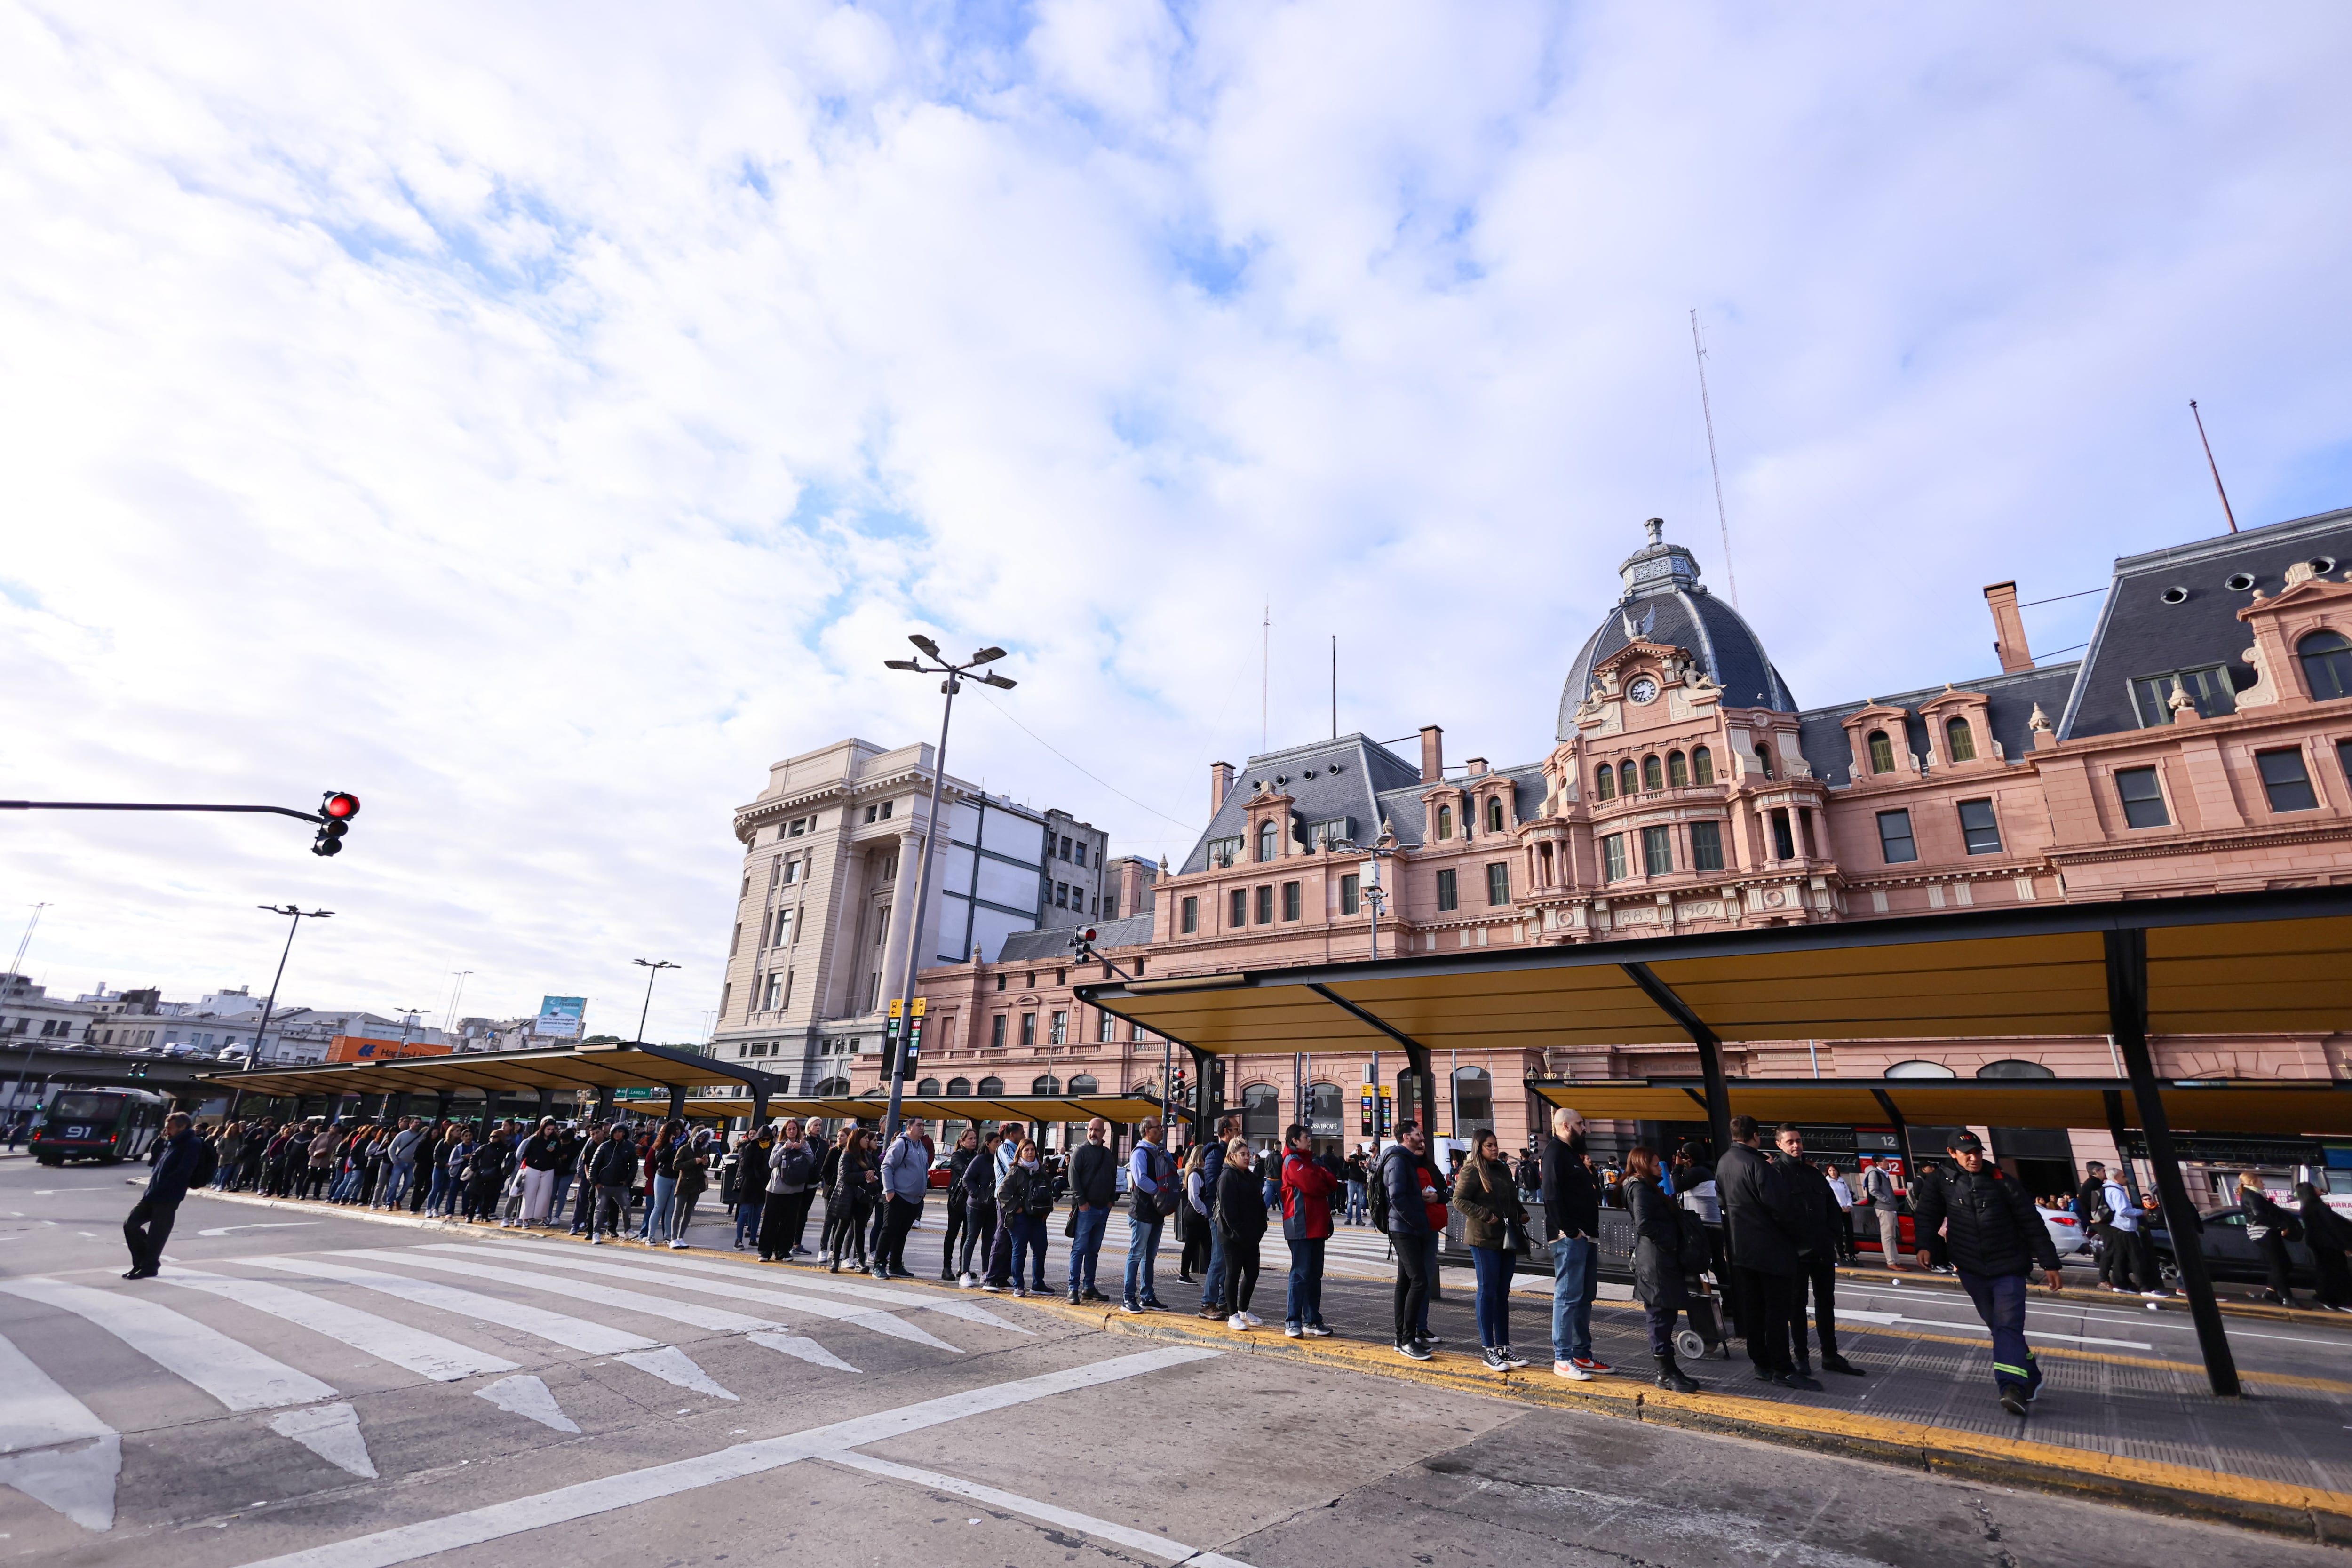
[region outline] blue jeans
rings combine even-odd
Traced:
[[[1075,1231],[1072,1237],[1068,1266],[1068,1289],[1074,1291],[1095,1291],[1098,1253],[1103,1242],[1109,1215],[1108,1207],[1088,1206],[1074,1212]]]
[[[1045,1270],[1048,1243],[1045,1215],[1026,1214],[1014,1217],[1006,1227],[1012,1243],[1010,1279],[1016,1288],[1024,1282],[1024,1253],[1028,1253],[1032,1288],[1040,1291],[1045,1289]]]
[[[1992,1335],[1993,1369],[1997,1385],[2004,1390],[2013,1388],[2029,1394],[2044,1380],[2037,1361],[2026,1342],[2023,1330],[2029,1279],[2022,1274],[1989,1277],[1958,1269],[1958,1277]]]
[[[1592,1239],[1561,1237],[1548,1244],[1554,1266],[1552,1334],[1554,1362],[1591,1357],[1591,1307],[1597,1295],[1596,1245]]]
[[[734,1241],[739,1247],[748,1242],[756,1242],[761,1228],[765,1201],[764,1196],[759,1200],[740,1203],[736,1205],[736,1226]]]
[[[1323,1326],[1321,1301],[1326,1240],[1320,1238],[1309,1240],[1288,1240],[1291,1258],[1285,1317],[1286,1326]]]
[[[656,1242],[666,1241],[669,1237],[669,1226],[675,1201],[676,1178],[656,1175],[654,1179],[652,1200],[648,1205],[639,1234],[641,1237]]]
[[[395,1163],[391,1168],[388,1181],[383,1192],[378,1194],[378,1203],[385,1208],[396,1208],[407,1191],[415,1171],[414,1163]],[[222,1180],[226,1181],[229,1169],[224,1165]]]
[[[1210,1260],[1203,1277],[1203,1288],[1201,1303],[1203,1308],[1224,1301],[1227,1265],[1223,1231],[1212,1224]]]
[[[1511,1344],[1509,1323],[1509,1292],[1516,1268],[1516,1255],[1499,1247],[1472,1247],[1476,1283],[1475,1314],[1482,1348],[1506,1347]]]
[[[1155,1279],[1156,1255],[1164,1222],[1159,1219],[1145,1220],[1131,1212],[1129,1216],[1130,1235],[1123,1287],[1123,1299],[1127,1303],[1138,1305],[1157,1300]]]
[[[1360,1225],[1368,1223],[1368,1206],[1365,1183],[1350,1180],[1347,1184],[1347,1196],[1345,1223]]]

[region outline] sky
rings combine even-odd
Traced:
[[[2352,121],[2341,110],[2352,14],[2335,5],[1979,6],[1050,0],[1033,5],[0,5],[0,796],[313,805],[331,788],[365,803],[340,858],[284,818],[11,813],[0,824],[0,960],[46,902],[23,967],[54,993],[159,984],[171,997],[271,980],[284,929],[259,903],[333,909],[293,949],[286,1000],[425,1013],[519,1015],[550,994],[587,995],[590,1030],[633,1033],[646,958],[666,960],[648,1037],[700,1038],[717,1003],[740,853],[730,824],[776,760],[851,733],[890,746],[935,733],[937,685],[882,668],[921,629],[955,652],[1001,643],[1018,689],[959,702],[950,771],[1108,828],[1116,852],[1181,858],[1206,820],[1208,763],[1328,732],[1334,635],[1340,728],[1383,739],[1444,724],[1449,755],[1523,763],[1549,751],[1561,680],[1654,515],[1753,622],[1805,705],[1990,673],[1984,584],[2014,578],[2027,602],[2101,586],[2115,556],[2212,535],[2224,525],[2187,403],[2198,398],[2242,524],[2352,505]],[[2037,652],[2087,637],[2096,595],[2027,610]],[[1704,327],[1724,507],[1716,511],[1690,312]]]

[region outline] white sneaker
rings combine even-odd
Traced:
[[[971,1272],[967,1271],[961,1276],[958,1281],[959,1288],[966,1289],[973,1289],[977,1283],[977,1277]]]
[[[1302,1332],[1307,1337],[1331,1337],[1333,1331],[1322,1324],[1307,1324],[1303,1326]]]
[[[1295,1323],[1288,1323],[1284,1326],[1286,1338],[1296,1339],[1304,1337],[1305,1330],[1301,1325]]]
[[[1237,1314],[1248,1327],[1254,1328],[1263,1326],[1263,1321],[1254,1314],[1244,1310]]]
[[[1228,1328],[1240,1331],[1246,1331],[1251,1325],[1252,1321],[1246,1313],[1235,1312],[1226,1320]]]
[[[1578,1366],[1571,1361],[1555,1361],[1552,1370],[1556,1375],[1572,1381],[1591,1381],[1593,1374]]]
[[[674,1238],[667,1244],[671,1249],[684,1249],[688,1244],[682,1239]]]

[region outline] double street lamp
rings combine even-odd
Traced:
[[[255,906],[261,910],[289,917],[289,930],[258,1026],[256,1031],[241,1071],[250,1072],[259,1068],[268,1027],[292,943],[302,920],[332,918],[333,911],[320,909],[305,911],[290,903],[283,906]],[[227,1114],[233,1118],[243,1093],[241,1088],[233,1097]]]
[[[641,1045],[645,1043],[645,1031],[649,1015],[650,1002],[655,981],[661,971],[683,967],[668,961],[649,961],[639,958],[632,961],[635,965],[648,968],[647,986],[644,1005],[641,1011],[640,1026],[636,1033],[635,1043]]]
[[[977,651],[961,665],[945,660],[936,642],[919,632],[908,638],[924,658],[885,660],[886,668],[915,673],[940,675],[944,700],[940,735],[934,757],[929,811],[919,851],[919,874],[903,980],[899,988],[900,1026],[893,1057],[883,1142],[886,1150],[896,1137],[900,1122],[900,1108],[915,1034],[913,1005],[935,837],[940,829],[940,810],[952,702],[966,677],[1001,689],[1013,690],[1018,682],[992,671],[973,675],[973,671],[1006,656],[1006,649],[992,646]]]

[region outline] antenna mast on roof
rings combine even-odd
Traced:
[[[2219,473],[2202,422],[2197,401],[2192,399],[2189,403],[2217,490],[2223,507],[2230,531],[2234,534],[2239,531]]]
[[[1738,605],[1736,572],[1733,566],[1728,538],[1727,521],[1722,493],[1715,433],[1712,426],[1711,405],[1705,371],[1706,351],[1703,344],[1696,309],[1693,308],[1690,315],[1711,470],[1727,583],[1735,607]]]
[[[1262,623],[1262,648],[1261,755],[1269,751],[1268,697],[1270,689],[1270,602],[1265,605]]]
[[[1337,679],[1336,633],[1331,637],[1331,736],[1335,741],[1338,733],[1337,705]]]

